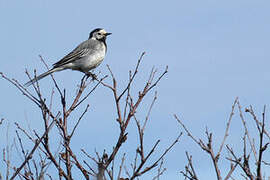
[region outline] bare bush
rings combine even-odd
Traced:
[[[2,78],[14,85],[24,96],[37,106],[41,113],[42,130],[35,130],[23,127],[22,123],[16,122],[15,140],[3,149],[3,162],[6,168],[6,173],[0,172],[0,180],[5,179],[14,179],[16,178],[30,180],[35,179],[65,179],[70,180],[75,179],[74,171],[81,176],[76,179],[90,179],[105,180],[109,179],[126,180],[132,180],[142,178],[148,172],[152,172],[152,180],[159,180],[166,170],[163,166],[164,162],[164,157],[173,147],[179,140],[182,134],[175,138],[171,145],[163,150],[157,150],[161,140],[146,142],[154,144],[149,148],[145,147],[145,133],[146,127],[151,118],[150,115],[157,98],[157,92],[153,92],[153,90],[168,72],[167,68],[160,74],[153,68],[145,81],[145,85],[133,95],[136,90],[134,81],[138,74],[144,53],[142,53],[133,71],[129,71],[128,81],[122,88],[118,85],[121,79],[117,79],[109,66],[107,66],[109,74],[101,78],[95,77],[91,78],[86,75],[82,78],[73,98],[62,89],[51,74],[54,88],[49,96],[45,97],[44,93],[38,82],[32,85],[33,92],[27,89],[20,83],[16,80],[8,77],[1,73]],[[176,114],[175,117],[181,127],[187,135],[210,159],[217,180],[239,179],[262,180],[267,178],[264,174],[265,170],[270,164],[265,157],[270,140],[270,135],[266,128],[265,105],[260,118],[255,113],[252,106],[247,108],[243,111],[238,98],[236,98],[224,130],[224,135],[217,143],[213,139],[214,133],[210,132],[207,127],[205,132],[206,140],[205,142],[202,137],[196,138]],[[78,131],[80,122],[84,119],[86,114],[91,107],[88,102],[89,98],[98,87],[108,89],[111,93],[115,110],[115,116],[111,117],[112,122],[116,123],[119,128],[119,133],[116,138],[116,142],[111,144],[111,149],[105,149],[101,152],[89,150],[82,147],[80,152],[75,152],[71,144],[74,134]],[[236,113],[244,128],[243,136],[239,139],[242,143],[242,151],[237,151],[233,149],[233,143],[226,143],[230,134],[231,122]],[[184,170],[180,172],[184,179],[195,180],[200,180],[197,167],[191,154],[191,149],[187,149],[186,153],[187,163]],[[124,143],[129,139],[128,128],[133,120],[136,127],[136,132],[139,138],[138,143],[128,148],[133,150],[135,155],[133,156],[120,150]],[[145,102],[145,97],[152,93],[153,98],[149,106],[143,119],[138,115],[139,109]],[[257,132],[258,137],[252,137],[251,129],[246,124],[253,124],[244,118],[244,112],[249,115]],[[12,162],[10,158],[13,154],[12,149],[15,149],[21,158],[16,162]],[[220,166],[220,159],[227,162],[230,168],[228,169]],[[52,131],[57,132],[57,137],[60,141],[59,145],[52,136]],[[79,110],[82,112],[79,116],[75,116],[75,123],[70,123],[74,121],[74,112]],[[25,146],[26,141],[31,143],[31,149]],[[59,96],[58,103],[55,97],[56,92]],[[0,125],[3,126],[4,119],[1,118]],[[48,67],[42,57],[40,56],[41,61]],[[53,106],[54,102],[60,104],[60,106]],[[26,71],[28,78],[31,79],[30,74]],[[6,134],[7,142],[9,142],[8,136],[10,135]],[[66,102],[71,98],[71,103]],[[153,172],[156,168],[156,173]],[[126,159],[133,159],[132,161]]]
[[[149,150],[144,147],[145,142],[144,138],[145,128],[149,119],[150,114],[157,97],[155,92],[154,97],[144,120],[138,119],[136,115],[139,106],[144,103],[144,97],[152,91],[158,84],[167,72],[167,68],[158,76],[157,71],[153,68],[149,75],[144,87],[138,92],[138,96],[132,96],[130,93],[134,85],[133,83],[138,73],[140,64],[145,53],[142,53],[138,61],[134,70],[129,72],[129,80],[124,88],[120,88],[112,70],[107,66],[110,75],[99,78],[90,78],[86,75],[82,78],[76,94],[71,103],[67,103],[67,99],[68,95],[65,90],[61,88],[55,79],[51,76],[57,93],[59,94],[61,107],[53,108],[54,90],[51,93],[50,97],[45,97],[38,82],[32,85],[33,93],[24,87],[21,83],[14,79],[10,79],[1,72],[1,77],[8,81],[13,85],[26,97],[40,109],[43,125],[43,131],[27,130],[19,123],[15,123],[16,129],[16,143],[23,158],[22,162],[17,166],[13,165],[9,160],[10,153],[8,147],[4,149],[4,160],[7,171],[5,179],[14,179],[18,177],[21,179],[44,179],[45,177],[51,179],[56,179],[55,174],[48,167],[52,164],[58,175],[58,179],[74,179],[73,171],[77,170],[81,172],[81,178],[102,180],[109,179],[128,179],[132,180],[141,176],[157,167],[159,173],[152,179],[159,179],[165,170],[163,167],[163,158],[168,152],[179,140],[181,133],[172,144],[156,159],[150,159],[156,150],[161,140],[157,140]],[[79,124],[89,109],[89,104],[84,107],[83,113],[77,119],[77,123],[72,127],[70,122],[72,113],[78,109],[83,107],[81,106],[96,89],[99,86],[109,89],[112,93],[114,101],[117,120],[113,121],[119,125],[119,132],[117,140],[112,146],[112,150],[105,150],[101,152],[90,153],[82,147],[80,154],[74,152],[70,143],[74,134],[78,129]],[[127,128],[133,118],[135,120],[139,137],[139,144],[129,148],[133,148],[136,155],[133,162],[125,162],[127,154],[119,154],[119,150],[128,139],[128,133]],[[55,139],[50,136],[52,129],[56,130],[60,139],[60,145],[56,144]],[[23,142],[28,139],[33,145],[32,149],[26,149]],[[105,83],[105,78],[111,78],[111,83]],[[132,164],[132,169],[128,169],[124,164]],[[122,157],[120,162],[116,162],[116,156]],[[89,164],[95,162],[97,169]],[[83,160],[78,159],[83,155],[85,155]],[[31,79],[30,74],[26,71],[27,76]],[[41,61],[47,66],[41,56]],[[55,153],[56,146],[60,147]],[[50,99],[49,103],[46,99]],[[116,169],[119,172],[115,173]]]
[[[198,147],[208,154],[214,167],[213,171],[216,175],[216,179],[221,180],[235,179],[233,175],[237,176],[236,180],[237,179],[242,176],[244,179],[257,180],[262,180],[268,178],[263,176],[263,171],[262,166],[268,166],[269,168],[269,163],[264,160],[263,156],[270,142],[270,137],[268,132],[265,128],[265,113],[266,107],[264,106],[263,112],[260,120],[253,110],[252,106],[245,109],[246,113],[250,114],[255,123],[256,128],[258,132],[258,136],[253,138],[252,139],[250,131],[247,126],[247,122],[244,117],[240,103],[238,98],[236,98],[232,106],[232,108],[226,127],[223,139],[220,144],[217,152],[214,151],[214,147],[218,147],[217,142],[213,142],[213,133],[209,132],[207,128],[206,129],[205,134],[207,138],[206,142],[202,140],[202,137],[196,138],[194,136],[190,131],[179,118],[179,117],[175,115],[176,120],[178,121],[180,125],[191,139],[194,142],[198,145]],[[239,156],[233,149],[231,144],[226,144],[227,137],[229,136],[229,131],[231,124],[232,118],[235,114],[236,108],[238,109],[239,113],[239,118],[241,121],[245,131],[244,130],[242,139],[243,143],[242,151]],[[188,162],[186,166],[184,171],[181,171],[181,173],[186,179],[193,180],[199,180],[200,178],[196,171],[196,165],[193,164],[192,157],[188,152],[190,150],[187,150],[186,155]],[[223,148],[226,147],[229,156],[223,155],[226,159],[230,166],[229,172],[225,172],[225,169],[221,169],[219,165],[219,161],[222,153],[224,153]],[[240,169],[240,173],[234,173],[238,167]],[[224,176],[223,178],[220,171],[224,171]],[[250,155],[252,155],[255,157],[251,160]],[[253,167],[254,169],[250,168]]]

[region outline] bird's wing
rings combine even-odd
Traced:
[[[93,48],[91,47],[89,47],[89,42],[86,41],[82,43],[71,52],[67,55],[65,56],[60,60],[54,64],[53,63],[54,68],[61,66],[62,66],[69,63],[81,58],[87,55],[88,55],[92,54]]]

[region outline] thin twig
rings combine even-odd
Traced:
[[[223,140],[221,144],[218,152],[216,156],[219,157],[224,146],[224,144],[226,140],[227,136],[228,138],[228,133],[231,121],[234,114],[235,106],[238,100],[238,97],[237,97],[234,102],[232,106],[232,108],[229,119],[227,123],[227,124]]]
[[[41,141],[42,141],[46,134],[48,134],[49,130],[51,129],[54,124],[54,120],[53,123],[52,121],[48,128],[41,137],[41,138],[36,141],[35,145],[28,155],[25,160],[16,170],[12,177],[11,176],[10,180],[13,180],[18,174],[27,162],[31,159],[33,154],[39,145]]]
[[[91,106],[88,104],[85,110],[79,118],[79,119],[73,129],[70,135],[70,139],[72,137],[76,129],[82,118],[88,110],[88,108]]]
[[[258,161],[257,158],[256,151],[254,143],[252,143],[251,138],[249,134],[248,128],[247,127],[246,122],[243,115],[241,106],[239,101],[237,101],[237,103],[239,111],[240,118],[242,122],[245,129],[245,134],[247,135],[248,139],[249,142],[252,149],[253,154],[256,161],[256,162]]]
[[[143,52],[137,62],[133,75],[129,78],[129,82],[127,86],[126,87],[118,97],[117,101],[119,101],[121,98],[130,87],[138,71],[139,66],[143,57],[145,54],[145,52]]]

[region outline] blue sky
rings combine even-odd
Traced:
[[[10,1],[0,0],[0,19],[2,25],[0,29],[0,46],[1,52],[0,71],[13,78],[17,79],[23,83],[28,80],[24,72],[26,68],[30,71],[37,69],[38,74],[46,70],[37,56],[41,54],[50,66],[69,52],[81,42],[88,38],[89,31],[97,27],[102,27],[113,34],[107,39],[108,49],[104,62],[96,69],[103,74],[109,74],[105,64],[109,64],[116,77],[120,79],[119,86],[123,85],[128,79],[128,71],[134,67],[141,52],[146,51],[146,55],[142,63],[140,74],[136,83],[136,89],[143,86],[143,80],[147,79],[149,71],[154,66],[161,72],[168,64],[170,72],[161,82],[158,88],[158,100],[153,109],[150,122],[146,132],[146,139],[149,145],[154,144],[154,140],[161,138],[160,150],[165,149],[182,130],[173,117],[173,113],[179,115],[183,121],[194,133],[198,137],[203,136],[206,124],[215,134],[214,140],[220,143],[233,101],[238,96],[243,107],[253,105],[257,113],[261,112],[264,104],[269,106],[270,98],[269,92],[270,70],[269,37],[270,2],[265,0],[257,1],[247,0],[229,1],[216,1],[212,0],[196,1],[171,0],[167,1],[94,1],[79,0],[75,1],[48,1],[34,0],[22,1],[14,0]],[[97,91],[87,100],[91,107],[80,126],[80,131],[74,136],[73,147],[78,151],[83,147],[93,154],[95,148],[101,151],[105,148],[109,150],[112,146],[118,132],[118,127],[114,120],[116,116],[112,102],[113,98],[109,90],[100,86]],[[15,121],[25,126],[29,124],[34,129],[41,129],[40,111],[13,87],[5,81],[1,80],[0,110],[0,117],[6,120],[0,131],[4,131],[8,122],[12,128]],[[215,177],[207,155],[202,153],[187,136],[183,136],[180,142],[167,156],[165,165],[167,170],[162,179],[184,179],[178,172],[183,169],[186,162],[184,151],[188,150],[193,156],[199,174],[203,179]],[[55,77],[71,97],[75,94],[76,88],[82,76],[79,72],[65,71],[55,73]],[[234,117],[229,140],[236,148],[240,148],[241,137],[243,130],[239,117]],[[137,137],[134,122],[130,127],[130,140],[124,145],[123,151],[135,153],[131,148]],[[52,88],[52,83],[49,77],[40,82],[44,91]],[[153,93],[147,97],[145,107],[149,106]],[[82,138],[92,139],[88,144]],[[226,160],[220,166],[225,168]],[[44,95],[49,95],[51,91],[46,91]],[[4,135],[0,141],[5,141]]]

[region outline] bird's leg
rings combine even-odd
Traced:
[[[92,78],[92,80],[98,80],[96,75],[95,74],[90,72],[86,72],[85,75],[86,73],[87,78],[91,76]]]

